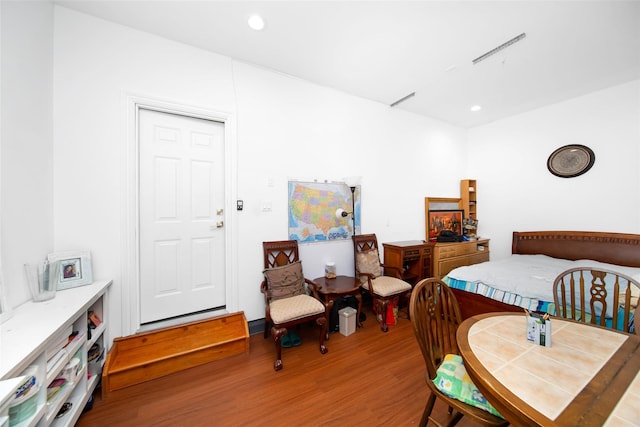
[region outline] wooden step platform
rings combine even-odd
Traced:
[[[249,338],[248,325],[243,311],[213,318],[114,339],[113,345],[107,356],[102,375],[102,399],[106,398],[109,392],[120,389],[233,355],[249,352]]]

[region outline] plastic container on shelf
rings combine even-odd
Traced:
[[[57,285],[59,268],[59,263],[57,262],[51,263],[46,262],[39,264],[26,264],[24,265],[28,285],[32,298],[34,302],[40,302],[49,300],[55,297]]]
[[[79,370],[80,363],[80,359],[74,356],[65,367],[62,372],[63,377],[68,381],[72,383],[74,382]]]

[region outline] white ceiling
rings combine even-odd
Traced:
[[[440,119],[464,127],[472,127],[625,82],[640,78],[640,1],[480,1],[252,1],[52,0],[57,4],[121,24],[340,90],[388,105],[413,92],[414,96],[394,108]],[[474,66],[472,60],[522,33],[527,33],[524,39]],[[248,28],[246,19],[256,12],[266,20],[266,28],[259,33]],[[483,106],[480,112],[472,113],[469,108],[477,103]]]

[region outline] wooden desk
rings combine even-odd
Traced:
[[[421,280],[425,278],[431,277],[432,265],[432,244],[430,243],[418,240],[413,240],[409,241],[403,241],[383,243],[384,253],[384,266],[393,267],[402,273],[402,279],[414,285]]]
[[[640,418],[640,337],[562,319],[552,318],[552,347],[544,347],[530,343],[525,338],[525,315],[510,313],[488,313],[469,318],[460,325],[457,332],[459,349],[469,375],[488,400],[500,411],[511,424],[518,426],[603,426],[637,425]]]
[[[360,290],[361,284],[360,280],[354,277],[344,276],[338,276],[333,279],[328,279],[323,276],[313,280],[319,287],[318,291],[325,305],[327,324],[329,323],[331,310],[336,299],[349,295],[354,295],[358,302],[358,307],[356,315],[356,323],[358,327],[362,327],[360,320],[360,316],[362,301],[362,296]],[[327,332],[327,340],[328,338],[329,332]]]

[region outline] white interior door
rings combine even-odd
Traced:
[[[139,109],[139,164],[140,294],[140,319],[142,324],[225,306],[224,199],[224,123],[151,110]]]

